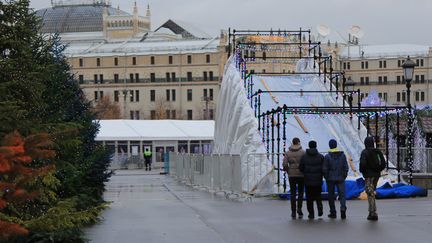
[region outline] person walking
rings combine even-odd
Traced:
[[[314,211],[313,202],[316,201],[317,205],[318,212],[318,216],[323,216],[323,208],[321,196],[323,175],[322,171],[324,156],[319,153],[317,149],[317,145],[316,141],[310,141],[308,145],[309,145],[309,149],[307,149],[305,154],[301,157],[299,169],[304,175],[304,181],[306,189],[307,204],[308,216],[309,219],[314,219],[315,216]]]
[[[377,185],[381,172],[385,168],[386,164],[385,159],[381,151],[375,148],[375,143],[373,137],[367,137],[364,142],[366,148],[362,151],[360,159],[360,171],[365,179],[366,185],[366,192],[368,199],[368,208],[369,214],[367,219],[375,221],[378,220],[375,198],[375,193]]]
[[[347,159],[343,151],[339,151],[337,147],[337,141],[332,138],[329,142],[329,147],[330,149],[328,153],[324,158],[323,170],[323,174],[327,184],[328,192],[328,199],[330,210],[329,218],[336,218],[337,216],[335,206],[335,187],[337,188],[339,197],[340,205],[341,218],[344,219],[346,218],[346,211],[345,184],[345,180],[348,174],[348,164]]]
[[[145,166],[145,170],[147,171],[151,171],[152,155],[152,151],[151,153],[150,147],[146,147],[144,152]]]
[[[304,186],[304,177],[302,173],[299,168],[301,158],[305,153],[301,146],[299,138],[295,137],[292,141],[292,144],[284,155],[283,166],[288,175],[289,181],[290,191],[291,213],[291,217],[295,219],[297,213],[299,218],[303,217],[302,206],[303,202]]]

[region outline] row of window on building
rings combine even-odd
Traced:
[[[164,119],[177,119],[177,111],[175,110],[165,110],[164,113]],[[202,111],[204,115],[202,118],[205,119],[207,116],[209,120],[213,120],[214,118],[214,109],[208,109],[208,111],[204,110]],[[139,120],[141,119],[139,110],[131,110],[130,113],[130,119],[133,120]],[[193,110],[187,110],[186,113],[186,119],[189,120],[193,120]],[[153,120],[157,119],[158,115],[156,110],[151,110],[150,113],[150,119]],[[208,113],[208,115],[205,114]]]
[[[155,56],[150,56],[149,62],[147,62],[151,65],[156,65],[156,60]],[[193,64],[193,56],[191,55],[187,55],[187,64]],[[114,66],[118,66],[119,64],[119,58],[114,56],[113,61]],[[173,56],[168,56],[167,63],[168,64],[174,64]],[[131,60],[131,65],[137,65],[137,57],[132,57]],[[83,58],[80,58],[79,61],[79,67],[84,67],[85,63]],[[206,63],[209,64],[211,63],[211,56],[208,54],[206,54]],[[100,67],[101,65],[101,58],[96,58],[96,66]]]
[[[381,69],[386,69],[387,67],[387,60],[380,60],[378,63],[378,67]],[[361,69],[369,69],[369,61],[362,61],[361,64]],[[418,67],[424,67],[424,59],[416,59],[415,61]],[[349,62],[343,62],[343,69],[346,70],[350,70],[351,68],[351,63]],[[398,67],[402,67],[403,64],[405,60],[397,60]]]
[[[416,91],[415,94],[415,101],[420,102],[424,102],[425,100],[425,92],[421,91]],[[397,92],[396,95],[396,102],[405,102],[407,101],[406,92]],[[386,102],[388,101],[388,93],[386,92],[379,92],[378,95],[379,98]],[[362,100],[367,97],[368,97],[368,93],[361,93],[361,100]]]
[[[120,101],[120,97],[121,91],[123,96],[128,95],[129,95],[129,98],[130,102],[139,102],[140,100],[140,91],[138,90],[122,90],[124,91],[115,90],[114,93],[114,102],[118,102]],[[166,89],[165,95],[166,94],[165,100],[168,101],[176,101],[176,90],[174,89]],[[211,102],[214,98],[214,91],[211,87],[210,89],[203,89],[203,100],[211,100]],[[104,92],[102,91],[94,91],[94,101],[98,101],[103,98]],[[193,90],[191,89],[187,89],[187,101],[193,101]],[[156,100],[156,90],[150,90],[150,102],[155,102]]]
[[[155,73],[150,73],[150,77],[147,81],[154,82],[168,82],[183,81],[176,78],[176,73],[174,72],[167,72],[165,76],[165,78],[157,78]],[[215,81],[215,77],[214,76],[213,71],[204,71],[202,77],[194,78],[192,72],[187,72],[187,76],[186,81]],[[121,81],[119,75],[120,74],[114,74],[113,77],[113,82],[116,83],[128,82],[129,83],[139,83],[146,80],[141,79],[139,73],[130,73],[129,78],[130,79]],[[93,80],[95,84],[103,84],[105,83],[104,76],[103,74],[94,74],[94,78]],[[84,75],[79,75],[79,82],[80,84],[84,84],[85,80],[84,79]]]
[[[425,83],[425,75],[415,75],[414,82],[415,83]],[[378,80],[377,84],[388,84],[388,77],[386,76],[378,76]],[[360,77],[360,85],[369,85],[370,83],[370,78],[368,77]],[[401,76],[396,76],[396,83],[399,84],[403,84],[405,80],[405,79],[403,75]]]

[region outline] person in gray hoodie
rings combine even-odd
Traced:
[[[291,214],[292,218],[296,219],[296,211],[299,217],[299,218],[303,217],[302,206],[303,202],[304,186],[304,174],[300,171],[299,166],[301,157],[306,153],[302,148],[299,138],[295,137],[292,141],[292,145],[291,145],[286,153],[285,153],[283,162],[286,168],[288,174],[290,190]]]

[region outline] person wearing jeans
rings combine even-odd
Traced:
[[[304,189],[304,177],[302,172],[300,171],[299,166],[301,157],[306,153],[302,148],[299,138],[295,137],[292,141],[292,145],[291,145],[286,153],[285,152],[283,163],[289,178],[290,193],[291,209],[291,216],[294,220],[296,217],[296,211],[300,219],[303,215],[302,208]]]
[[[329,142],[329,146],[330,150],[324,159],[323,170],[324,178],[326,179],[328,190],[328,199],[330,210],[329,218],[336,218],[337,215],[335,205],[335,187],[337,188],[339,196],[341,217],[342,219],[346,219],[346,212],[345,185],[345,180],[347,176],[349,170],[347,160],[345,155],[343,151],[339,151],[337,147],[337,141],[332,138]]]

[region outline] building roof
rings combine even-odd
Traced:
[[[108,15],[115,15],[130,16],[129,13],[116,9],[108,5],[97,3],[93,4],[65,5],[60,5],[49,8],[41,9],[36,11],[36,15],[42,18],[42,24],[41,33],[59,33],[82,32],[99,32],[103,31],[103,16],[104,8],[107,7]]]
[[[176,34],[181,34],[183,38],[190,38],[207,39],[212,37],[206,33],[193,25],[179,20],[172,20],[170,19],[154,31],[157,32],[161,29],[165,28],[170,30]]]
[[[99,120],[100,129],[96,137],[96,141],[172,141],[183,140],[187,141],[192,140],[214,140],[214,121],[165,120]]]
[[[390,44],[386,45],[364,45],[348,46],[344,48],[340,55],[343,58],[374,58],[387,57],[385,58],[394,57],[405,57],[409,55],[412,56],[424,56],[428,55],[430,46],[428,46],[409,44]]]
[[[189,53],[201,53],[218,52],[219,39],[211,39],[199,40],[193,39],[191,40],[151,41],[146,40],[142,42],[134,40],[124,41],[126,42],[111,43],[101,42],[97,43],[75,42],[70,43],[65,51],[65,55],[70,56],[90,57],[95,55],[100,56],[107,56],[126,55],[166,54]]]

